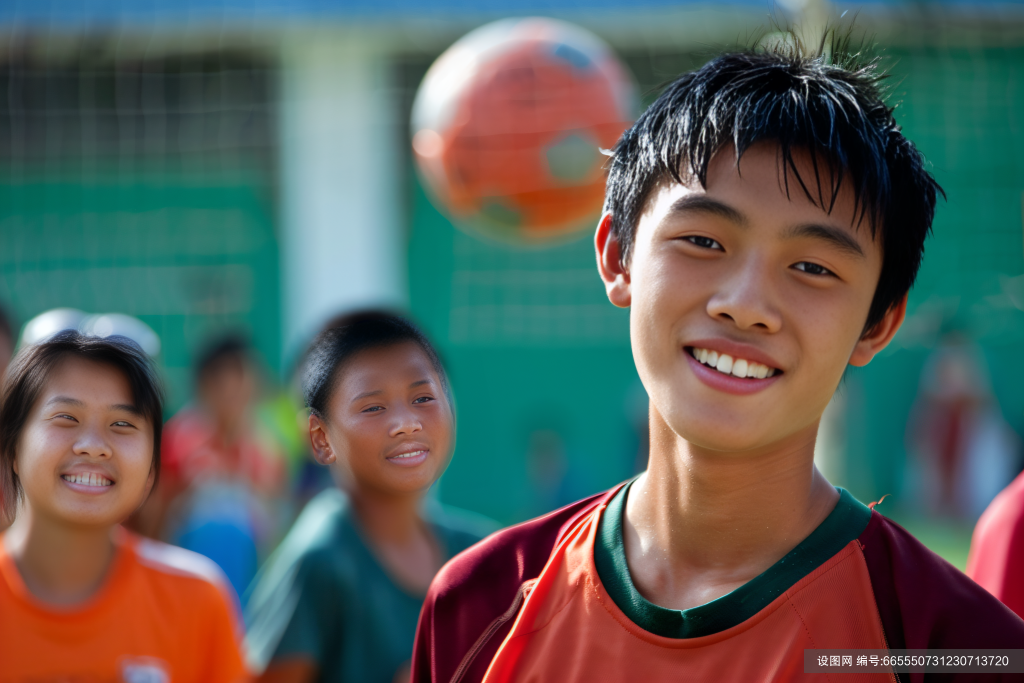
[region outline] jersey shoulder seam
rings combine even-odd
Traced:
[[[145,568],[161,574],[200,581],[220,588],[226,583],[226,578],[220,568],[211,559],[192,551],[149,539],[139,539],[135,544],[134,550],[139,564]]]

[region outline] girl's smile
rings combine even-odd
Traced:
[[[400,452],[385,459],[397,465],[405,467],[413,467],[421,464],[426,461],[430,451],[428,447],[416,445],[407,445],[400,448]]]
[[[89,471],[77,470],[79,471],[62,473],[60,476],[67,486],[73,490],[90,495],[96,495],[106,493],[112,490],[114,483],[113,479],[109,477],[104,473],[93,471]]]

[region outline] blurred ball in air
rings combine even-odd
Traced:
[[[602,149],[611,149],[632,121],[636,105],[635,84],[626,68],[603,42],[583,29],[564,22],[539,18],[501,20],[474,30],[455,43],[432,64],[417,93],[412,116],[413,146],[419,169],[436,202],[457,226],[510,243],[531,244],[563,239],[591,226],[601,210],[606,176]]]

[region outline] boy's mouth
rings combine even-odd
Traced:
[[[765,379],[781,373],[781,371],[763,364],[741,358],[735,358],[727,354],[721,354],[716,351],[703,348],[687,347],[687,351],[699,362],[703,365],[714,369],[723,374],[739,378],[756,379]]]
[[[111,486],[114,482],[96,473],[81,473],[79,474],[62,474],[61,478],[70,483],[87,486],[102,487]]]

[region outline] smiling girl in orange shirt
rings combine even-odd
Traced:
[[[118,525],[143,503],[158,474],[162,409],[160,391],[149,359],[135,343],[123,337],[97,338],[66,330],[48,341],[22,350],[8,370],[0,397],[0,489],[15,523],[0,538],[0,678],[6,682],[53,680],[235,683],[247,678],[239,647],[240,629],[221,574],[211,561],[193,553],[136,537]]]

